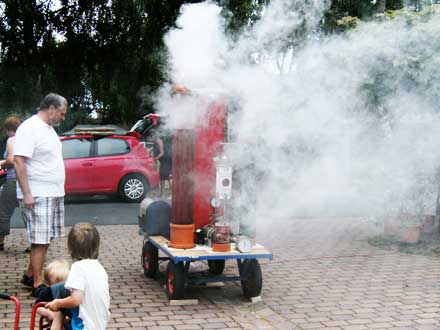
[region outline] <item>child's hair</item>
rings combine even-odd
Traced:
[[[78,223],[73,226],[69,233],[68,238],[68,249],[70,253],[73,260],[92,259],[97,259],[99,254],[99,249],[100,239],[99,234],[96,228],[93,224],[87,223]]]
[[[58,259],[51,262],[47,265],[44,271],[44,279],[47,284],[52,285],[62,282],[66,280],[69,272],[70,267],[70,263],[66,260],[62,259]]]

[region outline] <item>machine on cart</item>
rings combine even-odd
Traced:
[[[228,115],[231,109],[226,98],[219,97],[211,98],[182,89],[183,97],[193,98],[198,101],[193,103],[200,107],[194,117],[194,126],[174,129],[172,133],[172,202],[145,200],[141,205],[139,220],[141,231],[145,236],[142,249],[142,266],[146,277],[155,277],[160,261],[169,260],[166,270],[166,288],[169,299],[180,299],[185,296],[185,286],[205,284],[210,282],[241,281],[244,296],[250,298],[259,296],[262,289],[262,274],[260,265],[257,259],[263,258],[272,259],[272,254],[256,242],[256,221],[255,217],[256,195],[255,171],[251,160],[236,160],[228,155],[227,148],[233,143],[229,126],[230,119]],[[199,276],[190,272],[190,264],[195,261],[207,261],[209,276]],[[237,260],[238,276],[222,276],[227,259]],[[159,250],[163,256],[159,257]]]

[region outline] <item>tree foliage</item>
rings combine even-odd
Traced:
[[[153,111],[151,95],[166,79],[166,53],[163,42],[163,36],[175,23],[182,4],[202,2],[200,0],[59,0],[0,0],[0,113],[4,115],[14,112],[29,114],[34,110],[42,96],[51,91],[55,91],[67,97],[72,107],[65,127],[91,119],[89,115],[93,110],[98,112],[102,123],[114,123],[129,125],[143,114]],[[229,23],[227,28],[232,34],[236,34],[257,20],[266,0],[218,0]]]
[[[257,21],[260,19],[263,8],[269,3],[269,0],[219,0],[217,3],[223,7],[222,14],[226,19],[228,23],[226,29],[226,31],[233,39],[250,27]]]
[[[323,21],[322,28],[328,32],[340,32],[355,27],[360,20],[367,20],[374,19],[374,16],[384,14],[393,15],[395,11],[398,11],[404,8],[416,12],[420,12],[426,7],[434,3],[439,3],[439,0],[380,0],[371,1],[359,0],[333,0],[329,9],[326,13]]]
[[[93,110],[99,110],[103,122],[129,123],[145,112],[151,111],[151,105],[141,99],[145,96],[142,91],[152,91],[166,79],[164,65],[163,35],[174,24],[180,8],[185,1],[179,0],[162,1],[158,0],[141,1],[129,0],[61,0],[58,4],[54,1],[4,0],[3,11],[0,21],[1,62],[0,69],[0,105],[2,113],[14,111],[29,113],[35,107],[42,96],[50,91],[56,91],[68,98],[72,106],[72,113],[79,112],[84,116],[74,116],[78,120],[82,120]]]
[[[0,0],[0,117],[10,113],[30,114],[34,110],[42,96],[51,91],[57,92],[67,97],[71,106],[71,111],[63,129],[90,120],[90,112],[98,112],[101,123],[115,123],[128,126],[142,115],[154,110],[151,96],[160,85],[167,80],[167,56],[162,37],[175,23],[183,4],[202,2],[204,0]],[[367,19],[378,12],[402,8],[402,0],[379,0],[375,2],[359,0],[333,0],[321,27],[324,32],[343,31],[351,26],[355,26],[358,19]],[[228,19],[226,29],[232,40],[253,25],[260,17],[269,0],[215,0],[223,9],[222,13]],[[308,31],[302,25],[290,35],[287,45],[291,47]],[[427,0],[412,0],[412,6],[417,9]]]

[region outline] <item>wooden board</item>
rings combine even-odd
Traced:
[[[242,253],[235,249],[235,244],[231,243],[231,252],[214,252],[209,246],[205,245],[197,245],[193,248],[189,249],[177,249],[169,247],[169,240],[162,236],[150,236],[150,239],[159,245],[174,257],[188,257],[192,258],[201,257],[216,256],[235,257],[239,258],[239,256],[252,256],[271,255],[271,253],[262,246],[258,244],[255,245],[250,252],[246,253]]]
[[[183,306],[194,305],[198,305],[198,299],[181,299],[177,300],[170,300],[169,302],[170,306]]]

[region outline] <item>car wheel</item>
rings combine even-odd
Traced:
[[[126,201],[131,202],[141,202],[144,198],[149,189],[149,185],[147,181],[144,176],[137,174],[128,174],[122,178],[120,182],[118,191],[121,198]]]

